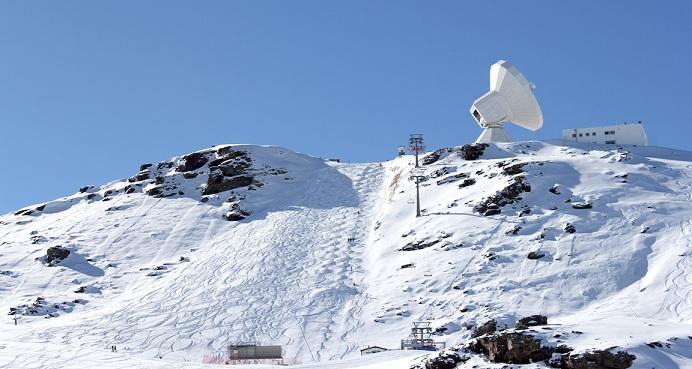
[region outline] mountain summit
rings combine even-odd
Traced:
[[[142,164],[134,176],[99,186],[85,186],[72,196],[31,206],[0,217],[0,310],[9,315],[0,321],[0,365],[12,367],[200,367],[204,357],[224,352],[231,342],[254,342],[283,346],[285,359],[295,362],[322,362],[320,367],[442,367],[444,360],[460,367],[502,367],[503,363],[522,363],[525,356],[504,357],[494,349],[501,340],[541,340],[526,359],[545,365],[575,365],[603,349],[635,367],[685,367],[692,359],[692,249],[692,153],[661,148],[579,144],[560,141],[468,145],[437,150],[421,157],[421,217],[415,217],[415,185],[410,180],[414,159],[406,155],[384,163],[352,164],[336,163],[271,146],[221,145],[157,163]],[[358,357],[365,346],[397,349],[416,321],[430,322],[434,341],[444,342],[449,349],[423,358],[420,352],[394,352]]]

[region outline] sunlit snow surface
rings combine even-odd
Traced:
[[[415,187],[408,179],[413,166],[409,156],[379,164],[336,164],[273,147],[233,146],[250,153],[254,165],[286,168],[286,176],[262,176],[263,186],[255,190],[236,189],[233,195],[245,197],[240,204],[254,213],[242,222],[225,221],[227,192],[205,204],[183,180],[184,197],[156,198],[139,193],[113,195],[111,200],[87,202],[80,193],[51,203],[30,215],[0,216],[0,274],[0,326],[0,366],[41,368],[76,367],[202,367],[203,356],[221,352],[230,341],[253,341],[284,346],[286,359],[310,367],[408,367],[420,353],[389,353],[360,358],[360,349],[372,345],[397,348],[414,321],[423,319],[447,330],[434,337],[450,346],[469,339],[469,326],[493,317],[510,326],[523,315],[546,314],[553,329],[584,332],[563,337],[564,343],[578,350],[619,346],[636,354],[635,367],[692,367],[692,266],[692,153],[659,148],[576,145],[572,143],[523,142],[490,146],[479,160],[468,161],[453,153],[423,168],[426,175],[449,172],[421,183],[423,217],[415,218]],[[518,202],[504,206],[500,214],[482,217],[472,206],[505,187],[514,176],[503,174],[499,164],[527,163],[522,174],[532,188]],[[54,309],[55,317],[24,315],[15,327],[9,308],[31,303],[41,295],[49,305],[81,299],[78,303]],[[53,268],[37,260],[56,244],[72,250],[69,258]],[[409,242],[439,240],[431,247],[413,251],[397,251]],[[477,183],[460,189],[460,181],[436,182],[463,172]],[[117,181],[93,190],[100,193],[125,186],[128,181]],[[670,347],[652,348],[645,343],[672,339]],[[525,258],[531,250],[546,254],[539,261]],[[572,203],[592,203],[592,209],[573,209]],[[566,222],[575,226],[576,233],[564,232]],[[529,215],[517,216],[522,208],[530,209]],[[73,292],[85,285],[87,293]],[[515,235],[508,231],[520,225]]]

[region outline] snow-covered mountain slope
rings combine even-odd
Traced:
[[[468,149],[443,149],[425,156],[418,174],[427,176],[420,186],[423,216],[415,218],[415,186],[408,179],[414,166],[409,155],[381,164],[334,164],[279,148],[247,145],[220,146],[143,167],[134,177],[98,187],[84,187],[77,194],[0,217],[0,311],[15,313],[0,321],[0,348],[0,365],[58,367],[84,352],[87,357],[116,344],[125,366],[149,366],[145,360],[158,359],[172,366],[202,361],[202,356],[222,351],[229,342],[252,341],[284,346],[287,359],[305,363],[357,357],[360,349],[370,345],[397,348],[415,320],[430,320],[439,333],[434,337],[450,346],[465,342],[476,325],[492,317],[509,326],[522,316],[541,313],[565,333],[561,338],[545,337],[580,350],[618,346],[636,353],[635,366],[665,362],[681,367],[692,358],[690,344],[678,343],[664,350],[644,344],[692,335],[692,278],[688,275],[692,261],[692,153],[659,148],[576,145],[572,143],[523,142]],[[391,367],[407,366],[414,355],[392,357]],[[65,248],[70,256],[59,260]]]

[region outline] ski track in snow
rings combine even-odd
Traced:
[[[296,347],[293,356],[309,355],[316,360],[339,359],[360,349],[353,337],[363,324],[360,318],[361,305],[367,300],[361,264],[362,251],[368,241],[371,217],[382,182],[382,169],[379,164],[337,166],[339,170],[349,177],[360,203],[332,208],[303,208],[285,212],[271,222],[253,222],[239,226],[212,241],[207,239],[212,230],[228,223],[199,212],[199,207],[193,206],[175,220],[168,230],[159,250],[169,250],[191,230],[201,238],[201,244],[211,241],[212,256],[179,265],[177,276],[155,289],[147,287],[147,278],[144,274],[132,280],[122,296],[133,296],[131,302],[119,311],[82,321],[79,327],[71,326],[44,329],[37,336],[46,340],[89,347],[104,347],[114,343],[129,353],[139,353],[151,358],[164,358],[173,353],[203,344],[209,353],[222,351],[225,344],[234,341],[262,341]],[[118,226],[96,249],[101,254],[127,240],[127,235],[161,200],[145,198],[134,215]],[[304,193],[306,203],[329,203],[344,196],[337,191],[349,191],[333,185],[333,169],[324,169],[324,177],[316,176]],[[242,236],[235,236],[236,230],[242,234],[263,235],[257,239],[244,240]],[[166,261],[159,251],[153,258],[154,263]],[[233,257],[241,252],[244,258]]]

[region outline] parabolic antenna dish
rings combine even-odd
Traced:
[[[491,66],[490,71],[490,91],[476,100],[470,108],[470,112],[479,125],[485,130],[476,142],[504,142],[511,141],[502,128],[502,123],[510,122],[535,132],[543,126],[543,116],[539,105],[533,93],[533,85],[509,62],[501,60]]]

